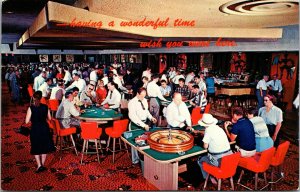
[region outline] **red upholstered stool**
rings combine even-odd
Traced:
[[[209,164],[205,162],[203,164],[203,168],[208,174],[206,178],[203,190],[207,189],[206,188],[208,179],[210,175],[211,175],[217,178],[218,180],[218,190],[222,189],[221,188],[221,180],[223,179],[230,178],[231,186],[231,190],[234,190],[233,178],[232,178],[235,174],[236,173],[236,169],[238,165],[240,158],[240,153],[236,153],[222,157],[221,162],[221,166],[219,167],[214,166]]]
[[[88,145],[90,140],[93,140],[95,144],[95,146],[97,157],[98,162],[100,163],[100,161],[98,149],[98,142],[101,152],[103,153],[101,146],[100,140],[99,140],[102,133],[102,128],[98,128],[98,123],[96,122],[82,122],[80,123],[81,131],[81,136],[84,141],[82,149],[81,160],[81,164],[82,164],[84,152],[87,154],[95,154],[95,152],[88,152]]]
[[[56,119],[54,119],[57,133],[58,138],[59,136],[60,142],[60,148],[59,146],[60,150],[59,149],[60,153],[60,157],[61,157],[62,151],[70,148],[74,148],[76,155],[78,155],[74,140],[72,134],[75,134],[76,132],[76,128],[74,127],[66,128],[62,129],[58,120]],[[64,148],[63,148],[62,144],[63,146],[63,137],[67,137],[65,136],[70,136],[73,146]]]
[[[121,144],[121,138],[120,138],[123,133],[127,130],[129,120],[128,119],[124,119],[122,120],[117,120],[113,122],[113,127],[107,128],[105,130],[106,133],[109,137],[107,143],[106,151],[110,150],[113,154],[113,164],[115,160],[115,152],[123,150]],[[110,149],[109,147],[111,138],[113,138],[113,149]],[[116,139],[119,139],[119,150],[116,150]],[[125,149],[127,152],[128,156],[129,156],[127,147],[126,143],[124,143]]]
[[[273,156],[275,152],[275,148],[273,147],[271,148],[266,150],[262,152],[258,155],[258,154],[252,157],[248,157],[244,158],[242,156],[239,162],[239,166],[255,173],[255,190],[257,190],[258,177],[258,173],[264,173],[264,178],[266,185],[260,189],[258,190],[261,190],[265,188],[269,185],[267,181],[266,175],[266,171],[269,167]],[[250,188],[240,183],[241,180],[244,173],[244,170],[242,170],[237,184],[250,190],[253,190],[253,189]]]
[[[289,147],[290,143],[289,141],[285,141],[285,142],[281,144],[278,146],[274,156],[273,157],[270,165],[272,170],[271,175],[271,181],[269,183],[271,184],[271,191],[273,186],[272,184],[279,182],[280,180],[284,178],[284,176],[282,170],[282,166],[287,152]],[[278,179],[275,181],[273,181],[274,177],[274,171],[275,167],[278,167],[278,175],[280,175]]]

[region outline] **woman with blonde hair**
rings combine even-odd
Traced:
[[[33,95],[33,101],[29,108],[28,108],[26,116],[25,123],[29,123],[31,121],[32,128],[30,133],[31,149],[30,153],[34,156],[38,167],[37,168],[36,173],[39,173],[44,171],[48,169],[44,166],[47,154],[51,152],[55,151],[55,149],[52,137],[47,120],[51,120],[50,112],[47,105],[40,103],[40,101],[42,97],[42,92],[40,91],[36,91]]]

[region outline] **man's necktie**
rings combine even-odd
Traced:
[[[272,80],[274,81],[274,89],[275,87],[276,80]]]
[[[110,99],[112,99],[112,91],[110,91]]]
[[[138,100],[141,104],[143,110],[145,110],[145,108],[141,100]]]

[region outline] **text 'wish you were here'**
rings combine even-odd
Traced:
[[[158,28],[173,27],[189,27],[191,28],[196,26],[196,20],[186,20],[179,18],[172,20],[169,17],[164,19],[158,18],[154,20],[144,18],[140,20],[136,21],[122,21],[118,23],[113,20],[107,22],[106,27],[112,28],[116,26],[123,27],[148,27],[154,30]],[[70,23],[60,23],[55,25],[59,26],[80,27],[89,27],[96,28],[97,30],[101,29],[104,25],[104,21],[86,20],[82,20],[79,18],[74,17]],[[192,47],[207,47],[211,45],[210,41],[169,41],[164,43],[167,48],[187,46]],[[145,42],[141,42],[140,45],[141,48],[158,48],[163,47],[162,38],[161,38],[156,41],[152,40]],[[222,38],[218,38],[214,43],[215,46],[237,46],[236,42],[234,41],[223,40]]]

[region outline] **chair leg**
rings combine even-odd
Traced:
[[[107,143],[106,151],[108,152],[109,148],[110,142],[111,137],[109,137]]]
[[[205,181],[204,185],[203,190],[205,190],[208,182],[209,174],[208,174],[205,180]]]
[[[238,184],[240,184],[241,179],[244,173],[244,170],[242,170],[238,180]]]
[[[119,145],[121,151],[122,149],[121,142],[121,138],[118,138],[119,142]]]
[[[268,184],[266,172],[264,172],[264,176],[265,184]]]
[[[255,173],[255,190],[257,190],[258,178],[258,173]]]
[[[59,151],[60,161],[62,158],[62,139],[63,139],[61,135],[59,139],[60,140],[60,144]]]
[[[113,164],[115,160],[115,148],[116,142],[116,138],[113,138]]]
[[[74,140],[72,135],[70,135],[71,140],[74,147],[74,148],[76,155],[77,157],[78,155],[78,154]]]
[[[231,177],[230,179],[231,187],[232,192],[234,189],[233,177]]]
[[[274,168],[272,165],[271,172],[271,183],[270,181],[271,185],[270,189],[273,190],[273,186],[274,174]]]
[[[218,191],[222,190],[221,189],[221,181],[223,180],[219,179],[218,180]]]
[[[83,158],[85,149],[86,141],[85,139],[82,147],[81,158],[81,164],[83,164]]]
[[[102,141],[98,140],[99,144],[99,147],[102,154],[103,156],[103,150],[102,149],[101,142]]]
[[[96,150],[98,163],[100,163],[99,153],[97,143],[97,139],[94,140],[95,144]]]

